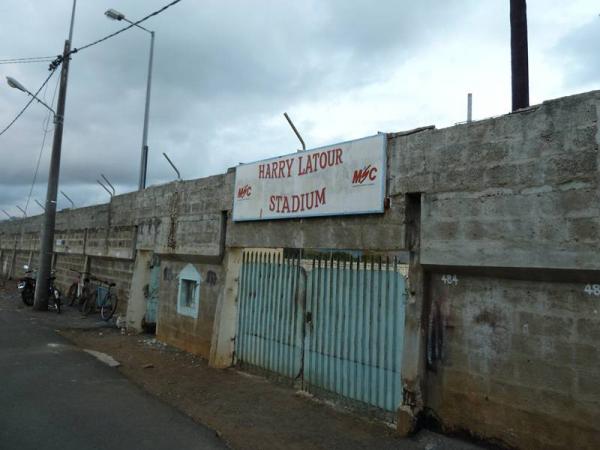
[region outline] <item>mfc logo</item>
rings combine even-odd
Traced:
[[[237,197],[239,199],[243,199],[249,197],[250,197],[252,188],[251,187],[250,185],[246,185],[242,187],[241,186],[238,190]]]
[[[374,181],[376,179],[378,170],[376,167],[372,167],[369,163],[369,165],[362,169],[355,170],[353,174],[352,180],[352,184],[362,184],[367,178],[371,181]]]

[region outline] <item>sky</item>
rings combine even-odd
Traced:
[[[156,33],[149,130],[148,186],[170,182],[177,176],[162,155],[165,151],[187,180],[225,172],[231,166],[297,151],[300,145],[282,114],[287,111],[310,149],[383,132],[395,132],[433,124],[441,128],[466,120],[467,93],[473,93],[473,120],[509,113],[511,105],[509,0],[381,0],[375,1],[357,0],[184,0],[143,24]],[[137,190],[139,171],[150,35],[140,29],[131,29],[111,39],[73,55],[70,66],[59,187],[80,207],[109,201],[109,195],[95,182],[103,173],[115,187],[118,194]],[[593,0],[528,0],[530,104],[600,88],[600,4]],[[33,216],[42,212],[34,200],[44,204],[53,130],[44,107],[34,102],[17,122],[0,137],[0,216],[21,215],[17,205]],[[0,7],[0,59],[58,55],[68,34],[72,0],[22,0]],[[169,0],[78,0],[72,46],[81,47],[124,26],[123,22],[108,20],[102,13],[112,7],[134,21],[163,6]],[[0,64],[0,129],[10,122],[28,100],[25,94],[3,82],[9,75],[34,92],[48,75],[47,64]],[[39,95],[50,104],[59,78],[57,72]],[[71,203],[59,193],[58,209],[69,208]],[[30,197],[32,182],[40,153],[39,171]]]

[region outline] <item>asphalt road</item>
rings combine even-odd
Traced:
[[[226,447],[213,431],[194,422],[183,414],[146,393],[123,377],[116,368],[111,368],[90,355],[72,346],[54,331],[50,321],[45,321],[44,316],[52,313],[37,313],[5,307],[6,299],[0,299],[0,450],[75,449],[79,450],[98,449],[220,449]]]

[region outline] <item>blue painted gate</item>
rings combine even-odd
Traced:
[[[302,357],[302,334],[304,311],[304,306],[298,288],[301,272],[298,259],[287,259],[279,255],[263,253],[246,253],[243,257],[239,290],[239,300],[238,329],[236,341],[236,355],[238,362],[270,371],[294,379],[301,375]]]
[[[401,403],[401,370],[405,306],[405,278],[397,261],[370,260],[348,257],[301,259],[249,252],[244,255],[240,279],[238,332],[236,340],[236,360],[242,365],[250,365],[290,378],[299,380],[303,389],[318,394],[332,394],[393,413]]]

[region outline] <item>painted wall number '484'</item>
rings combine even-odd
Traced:
[[[584,291],[585,293],[589,295],[600,296],[600,284],[589,284],[585,286]]]
[[[458,285],[458,279],[456,275],[451,275],[447,274],[442,276],[441,279],[445,284],[450,285]]]

